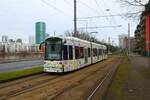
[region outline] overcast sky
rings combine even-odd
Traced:
[[[3,35],[8,35],[10,39],[11,38],[21,38],[25,41],[29,41],[28,40],[29,35],[35,35],[35,22],[40,21],[44,21],[46,24],[46,31],[48,34],[53,35],[54,30],[55,31],[57,35],[64,35],[64,32],[68,30],[73,30],[73,0],[1,0],[0,3],[0,37]],[[95,35],[99,40],[105,39],[103,40],[108,41],[108,37],[111,37],[111,40],[115,40],[115,41],[118,45],[117,40],[119,34],[126,34],[127,32],[127,24],[130,23],[131,25],[131,34],[133,37],[135,28],[138,22],[139,21],[133,21],[125,19],[121,17],[103,17],[99,18],[95,18],[86,20],[78,21],[78,27],[85,27],[87,23],[88,27],[96,27],[111,26],[122,25],[122,27],[118,28],[106,28],[92,29],[88,29],[89,32],[97,31],[99,33]],[[125,12],[125,9],[120,7],[120,4],[114,0],[102,0],[77,0],[77,17],[79,18],[83,17],[98,16],[114,14],[120,14]],[[107,12],[106,9],[110,9]]]

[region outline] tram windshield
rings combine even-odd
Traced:
[[[46,46],[45,50],[46,48],[45,53],[45,60],[61,60],[62,59],[61,54],[62,56],[62,51],[61,53],[62,49],[61,51],[62,45],[62,40],[57,38],[51,38],[47,40],[46,41]]]

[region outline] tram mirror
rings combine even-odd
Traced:
[[[40,51],[45,45],[45,42],[41,42],[43,43],[40,43],[39,48]]]

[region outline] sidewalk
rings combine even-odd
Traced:
[[[128,87],[127,89],[129,90],[128,94],[131,99],[134,100],[150,100],[150,64],[149,66],[150,62],[148,61],[150,61],[147,57],[135,56],[131,56],[131,65],[128,67],[130,67],[131,75],[131,80],[129,80],[129,82],[127,86]]]
[[[117,72],[115,77],[114,78],[114,82],[113,80],[112,84],[108,90],[108,93],[104,99],[105,100],[150,100],[150,58],[139,56],[135,55],[131,55],[130,60],[132,60],[125,65],[121,65]],[[120,71],[124,70],[123,71],[123,72]]]

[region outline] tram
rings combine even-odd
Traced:
[[[91,42],[77,38],[73,37],[63,37],[65,38],[57,37],[51,37],[45,40],[45,50],[44,57],[45,55],[44,66],[44,72],[52,72],[61,73],[76,70],[89,65],[105,59],[107,58],[107,47],[104,45]]]

